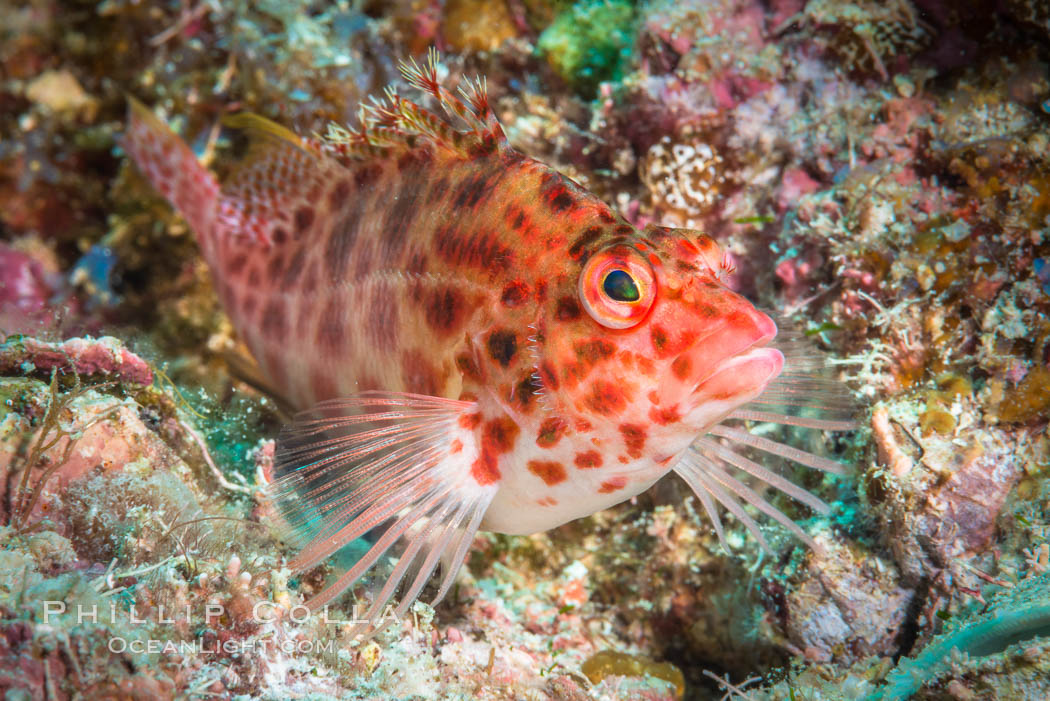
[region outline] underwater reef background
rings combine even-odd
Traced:
[[[1050,6],[1043,0],[672,0],[485,0],[301,1],[0,0],[0,536],[0,690],[10,699],[138,698],[561,699],[1050,699]],[[320,587],[330,567],[293,577],[262,496],[286,409],[266,393],[224,314],[189,229],[129,163],[119,143],[130,95],[167,119],[208,164],[237,146],[220,126],[222,116],[249,109],[305,134],[356,122],[359,102],[399,79],[397,63],[439,47],[450,82],[483,74],[510,143],[596,192],[638,227],[651,223],[701,229],[733,253],[738,290],[813,340],[857,399],[859,430],[813,447],[850,465],[849,477],[807,475],[802,485],[836,507],[830,518],[817,517],[782,496],[770,497],[823,546],[814,552],[774,523],[762,524],[775,553],[769,555],[731,518],[724,550],[687,487],[675,477],[615,508],[529,538],[481,533],[456,588],[436,609],[416,603],[411,618],[361,645],[350,644],[343,625],[295,615],[297,605]]]

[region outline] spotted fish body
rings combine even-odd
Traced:
[[[221,187],[181,141],[141,106],[133,103],[125,147],[138,166],[186,217],[195,230],[227,312],[274,387],[306,412],[281,436],[275,497],[302,549],[292,565],[305,570],[369,531],[382,533],[366,555],[310,603],[323,606],[392,552],[394,565],[371,610],[372,616],[402,586],[401,611],[417,596],[442,557],[447,562],[438,598],[446,592],[477,528],[516,534],[539,532],[637,495],[673,468],[694,488],[722,536],[713,497],[762,537],[737,500],[749,502],[805,535],[730,472],[740,469],[820,509],[823,503],[727,446],[730,441],[832,472],[837,464],[722,424],[728,418],[767,418],[819,428],[846,428],[844,420],[801,420],[740,408],[764,394],[796,406],[817,380],[785,371],[783,352],[768,346],[778,332],[772,320],[723,284],[729,269],[713,239],[693,231],[653,227],[639,232],[594,195],[509,146],[477,83],[462,102],[438,84],[433,59],[427,67],[405,66],[405,77],[468,127],[465,131],[391,92],[369,109],[362,130],[324,141],[306,140],[260,118],[242,115],[230,121],[254,134],[253,146]]]

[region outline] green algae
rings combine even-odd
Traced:
[[[594,97],[600,82],[621,79],[624,67],[631,55],[635,37],[635,9],[632,3],[621,0],[584,0],[559,14],[550,26],[543,31],[538,40],[538,48],[556,72],[579,92],[589,97]]]
[[[988,611],[964,620],[958,627],[937,637],[917,656],[901,663],[887,678],[887,685],[881,690],[868,696],[868,701],[902,701],[911,697],[924,684],[947,670],[955,651],[973,657],[984,657],[1000,653],[1012,645],[1038,637],[1050,637],[1050,574],[1027,579],[996,600]]]

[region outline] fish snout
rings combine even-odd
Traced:
[[[777,326],[770,317],[748,303],[738,305],[723,316],[718,324],[675,359],[671,367],[672,373],[663,383],[664,396],[672,397],[676,394],[686,400],[686,404],[698,407],[705,404],[720,411],[734,408],[758,396],[783,370],[784,360],[783,353],[767,345],[777,336]]]

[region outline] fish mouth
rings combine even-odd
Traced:
[[[686,423],[699,433],[703,433],[722,421],[742,406],[760,396],[783,369],[784,357],[778,349],[758,345],[725,359],[716,365],[713,371],[697,384],[684,403],[688,406]]]
[[[713,372],[698,384],[692,393],[694,400],[700,403],[708,401],[719,402],[732,402],[736,405],[745,403],[761,394],[767,386],[772,381],[781,373],[784,363],[784,356],[780,351],[774,348],[762,345],[731,356],[717,365]]]
[[[733,314],[714,332],[695,345],[689,352],[692,366],[697,373],[692,396],[717,400],[728,399],[738,396],[757,395],[782,371],[784,360],[783,354],[769,345],[777,336],[777,327],[770,317],[753,308]]]

